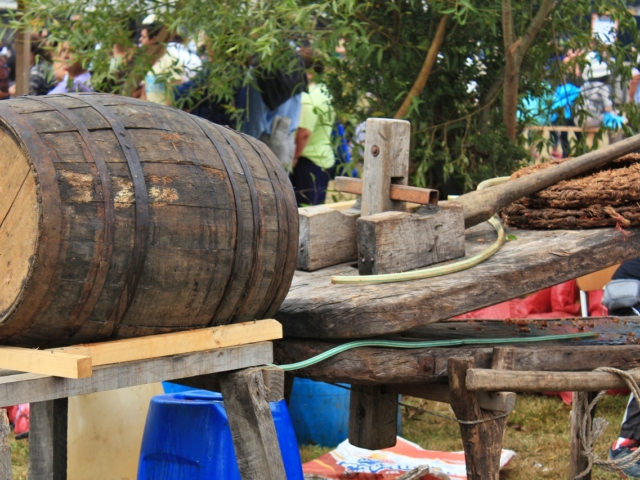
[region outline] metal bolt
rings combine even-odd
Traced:
[[[371,148],[371,152],[373,156],[378,156],[379,152],[380,154],[380,149],[377,145],[373,145]]]

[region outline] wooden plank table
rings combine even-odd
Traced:
[[[397,410],[393,395],[403,394],[451,404],[458,420],[475,421],[494,417],[511,411],[515,404],[515,393],[467,390],[470,369],[504,369],[522,372],[587,372],[602,366],[628,370],[640,367],[640,317],[603,317],[599,318],[496,320],[449,321],[431,324],[396,335],[380,338],[409,341],[501,338],[506,339],[523,339],[555,334],[596,332],[598,337],[575,340],[519,344],[513,347],[473,346],[403,349],[367,347],[345,351],[318,364],[296,371],[295,375],[332,383],[350,383],[358,395],[352,396],[350,415],[376,434],[363,438],[361,425],[353,433],[351,421],[349,437],[352,442],[366,443],[384,438],[395,438],[396,422],[377,422],[387,417],[379,409]],[[474,425],[461,425],[469,479],[497,478],[504,425],[503,418]],[[276,343],[275,353],[276,363],[281,365],[298,362],[319,354],[345,341],[330,339],[286,338]],[[586,466],[578,441],[578,435],[572,435],[572,456],[571,471],[577,474]],[[579,423],[578,410],[574,409],[572,431],[576,433]],[[560,385],[556,388],[549,388],[544,390],[568,390]],[[391,445],[379,445],[375,448],[384,448]]]
[[[273,369],[258,367],[273,363],[273,349],[271,341],[258,343],[94,367],[92,376],[78,379],[56,377],[40,374],[0,371],[0,405],[13,405],[21,403],[31,403],[29,479],[66,479],[67,463],[67,413],[68,397],[170,380],[197,385],[215,380],[221,388],[228,416],[242,479],[281,479],[285,475],[274,426],[268,403],[282,397],[282,382],[273,379]],[[5,462],[0,457],[0,466],[5,468],[0,474],[0,478],[11,478],[10,461],[7,470]],[[8,434],[0,418],[0,445]]]
[[[638,256],[640,249],[640,227],[622,231],[614,229],[566,230],[534,231],[508,228],[505,233],[516,236],[517,240],[506,242],[500,251],[487,261],[473,268],[445,276],[407,282],[364,286],[334,285],[330,282],[331,275],[356,275],[358,270],[351,265],[344,264],[311,272],[297,271],[288,295],[275,317],[283,324],[285,337],[328,338],[361,338],[398,333],[453,317],[460,314],[515,298],[601,269]],[[493,228],[485,223],[466,231],[466,256],[473,255],[488,247],[497,238]]]

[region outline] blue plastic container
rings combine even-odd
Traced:
[[[333,448],[348,438],[350,394],[349,385],[344,383],[344,388],[334,385],[302,378],[295,378],[289,404],[289,411],[299,445],[319,445]],[[402,435],[402,419],[400,407],[398,405],[398,435]]]
[[[302,445],[319,445],[327,447],[335,447],[348,437],[350,391],[333,385],[302,378],[295,378],[289,404],[289,410],[298,443]]]
[[[138,480],[198,480],[203,479],[240,480],[231,434],[221,394],[202,390],[191,391],[155,396],[151,401],[142,442],[138,475]],[[304,480],[299,452],[293,428],[285,401],[270,403],[286,473],[288,480]]]

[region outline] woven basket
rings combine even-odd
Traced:
[[[506,224],[520,228],[541,229],[573,229],[640,225],[640,154],[631,154],[622,157],[608,164],[606,168],[586,173],[581,176],[559,182],[541,191],[517,201],[503,209],[500,213]],[[527,167],[512,174],[512,180],[568,160],[564,159]]]

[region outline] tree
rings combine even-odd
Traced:
[[[339,2],[324,0],[254,0],[246,2],[215,0],[152,0],[131,2],[127,0],[92,0],[65,2],[58,0],[26,0],[24,15],[12,21],[12,27],[46,28],[55,41],[69,41],[86,64],[91,66],[96,85],[114,77],[108,69],[112,44],[132,46],[127,26],[153,12],[169,31],[182,31],[201,39],[212,56],[205,65],[208,73],[207,89],[226,101],[230,112],[238,116],[233,101],[239,87],[255,81],[251,65],[258,63],[266,71],[291,67],[291,44],[309,44],[323,54],[327,69],[321,80],[329,86],[340,118],[353,126],[370,116],[405,118],[412,122],[411,172],[414,185],[440,187],[449,192],[469,190],[481,179],[508,174],[528,160],[519,131],[518,106],[522,97],[543,95],[549,88],[571,79],[572,70],[585,63],[584,55],[567,64],[559,60],[568,49],[586,52],[595,49],[608,60],[616,78],[630,79],[629,58],[635,59],[634,42],[607,44],[595,41],[590,32],[591,13],[608,13],[631,40],[637,40],[637,25],[623,2],[611,0],[594,4],[587,0],[392,0],[346,0]],[[137,55],[127,77],[136,83],[153,63],[154,55]],[[640,126],[638,112],[627,106],[631,127]],[[114,92],[125,93],[131,85],[115,82]],[[346,54],[339,56],[332,53],[343,43]]]

